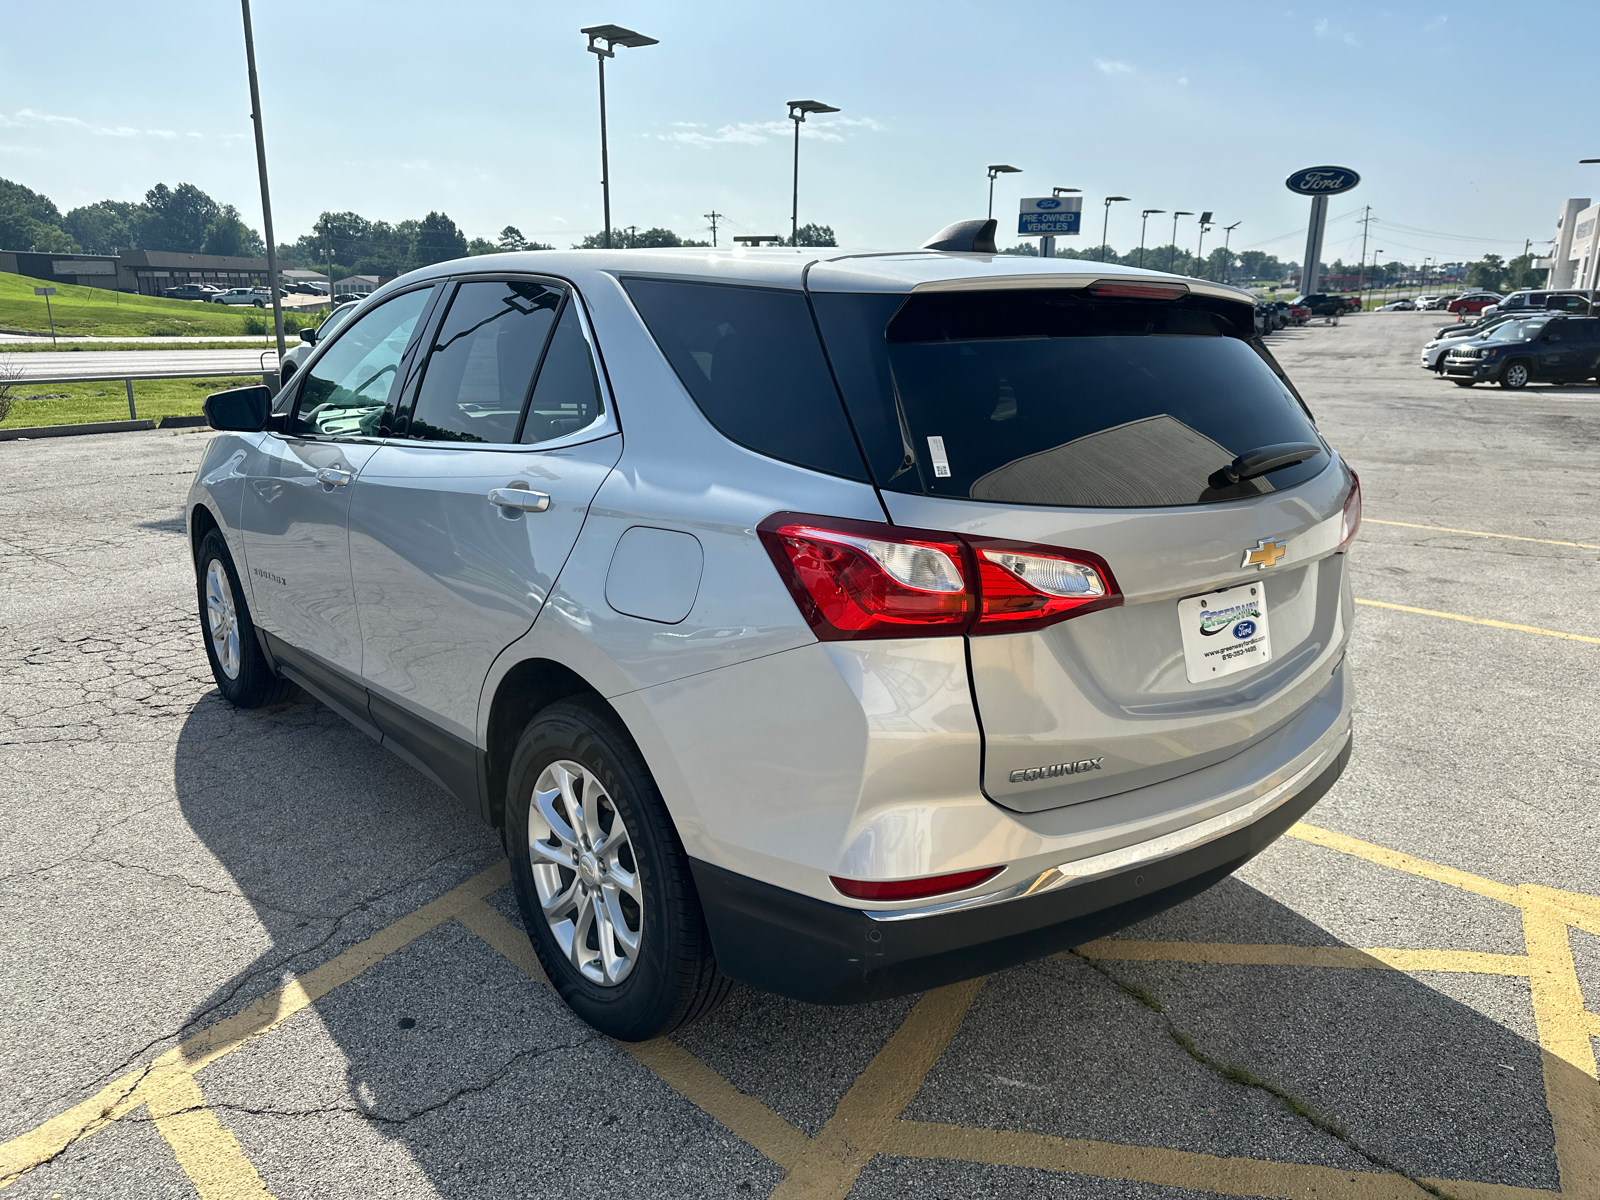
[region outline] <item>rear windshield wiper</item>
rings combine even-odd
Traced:
[[[1220,489],[1305,461],[1322,451],[1320,444],[1306,443],[1285,443],[1260,447],[1239,455],[1228,465],[1213,473],[1207,480],[1213,489]]]

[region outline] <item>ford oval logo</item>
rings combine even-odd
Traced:
[[[1332,195],[1349,191],[1360,183],[1360,175],[1348,168],[1333,166],[1321,166],[1303,169],[1292,174],[1285,181],[1289,190],[1303,195]]]
[[[1060,207],[1060,200],[1056,198],[1041,198],[1036,203],[1036,207],[1041,210],[1052,210]]]

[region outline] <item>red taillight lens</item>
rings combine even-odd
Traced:
[[[1182,282],[1099,280],[1085,289],[1096,297],[1163,300],[1178,299],[1186,296],[1189,291],[1188,285]]]
[[[837,891],[853,899],[872,901],[892,901],[925,898],[967,889],[988,881],[1000,873],[1002,867],[992,867],[941,875],[894,881],[864,881],[829,876]]]
[[[1122,603],[1107,565],[1097,556],[1080,551],[1063,551],[1045,547],[986,539],[971,539],[978,560],[981,594],[980,615],[971,632],[976,635],[1036,629],[1074,615]]]
[[[1352,487],[1343,509],[1340,539],[1340,549],[1347,549],[1356,536],[1360,528],[1362,513],[1362,498],[1359,477],[1352,471]]]
[[[1089,552],[803,514],[779,513],[762,522],[757,531],[810,627],[821,640],[1005,633],[1036,629],[1083,613],[1121,604],[1122,598],[1105,560]]]
[[[953,536],[871,523],[829,519],[825,526],[780,515],[763,523],[758,532],[817,636],[824,640],[957,634],[964,632],[975,606],[962,569],[963,548]]]

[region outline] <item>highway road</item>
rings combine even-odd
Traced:
[[[277,369],[276,347],[264,347],[259,350],[195,350],[178,348],[157,350],[77,352],[69,351],[0,355],[0,365],[20,368],[22,382],[37,382],[94,379],[158,378],[186,375],[249,375]]]

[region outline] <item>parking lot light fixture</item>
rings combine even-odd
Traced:
[[[987,217],[992,219],[994,182],[998,175],[1004,173],[1020,173],[1022,169],[1007,164],[992,164],[988,167],[989,195]]]
[[[1236,221],[1233,225],[1224,227],[1225,239],[1224,277],[1223,281],[1225,284],[1231,282],[1231,255],[1229,251],[1229,245],[1231,238],[1231,232],[1243,221]]]
[[[1102,238],[1100,249],[1100,261],[1105,261],[1106,248],[1106,240],[1108,232],[1109,218],[1109,212],[1111,205],[1115,202],[1130,201],[1129,197],[1117,195],[1106,197],[1104,203],[1104,214]]]
[[[794,124],[793,187],[791,245],[796,245],[798,233],[798,172],[800,141],[800,124],[805,121],[807,114],[816,113],[831,113],[841,111],[839,108],[813,100],[790,100],[788,104],[790,118]]]
[[[583,28],[579,31],[589,38],[588,50],[596,55],[599,69],[599,89],[604,225],[603,245],[608,249],[612,247],[611,230],[604,63],[606,59],[614,57],[615,46],[636,48],[658,44],[657,40],[620,26],[607,24]]]
[[[1208,210],[1199,215],[1199,229],[1196,254],[1196,269],[1201,278],[1205,277],[1200,273],[1204,271],[1203,261],[1203,239],[1205,234],[1211,226],[1212,211]]]
[[[1152,215],[1165,213],[1165,210],[1151,208],[1142,211],[1141,230],[1141,237],[1139,251],[1138,265],[1142,269],[1144,255],[1148,217]]]
[[[1175,210],[1174,215],[1171,253],[1169,255],[1169,272],[1175,271],[1176,241],[1176,233],[1179,217],[1186,215],[1195,215],[1194,213],[1184,210]]]

